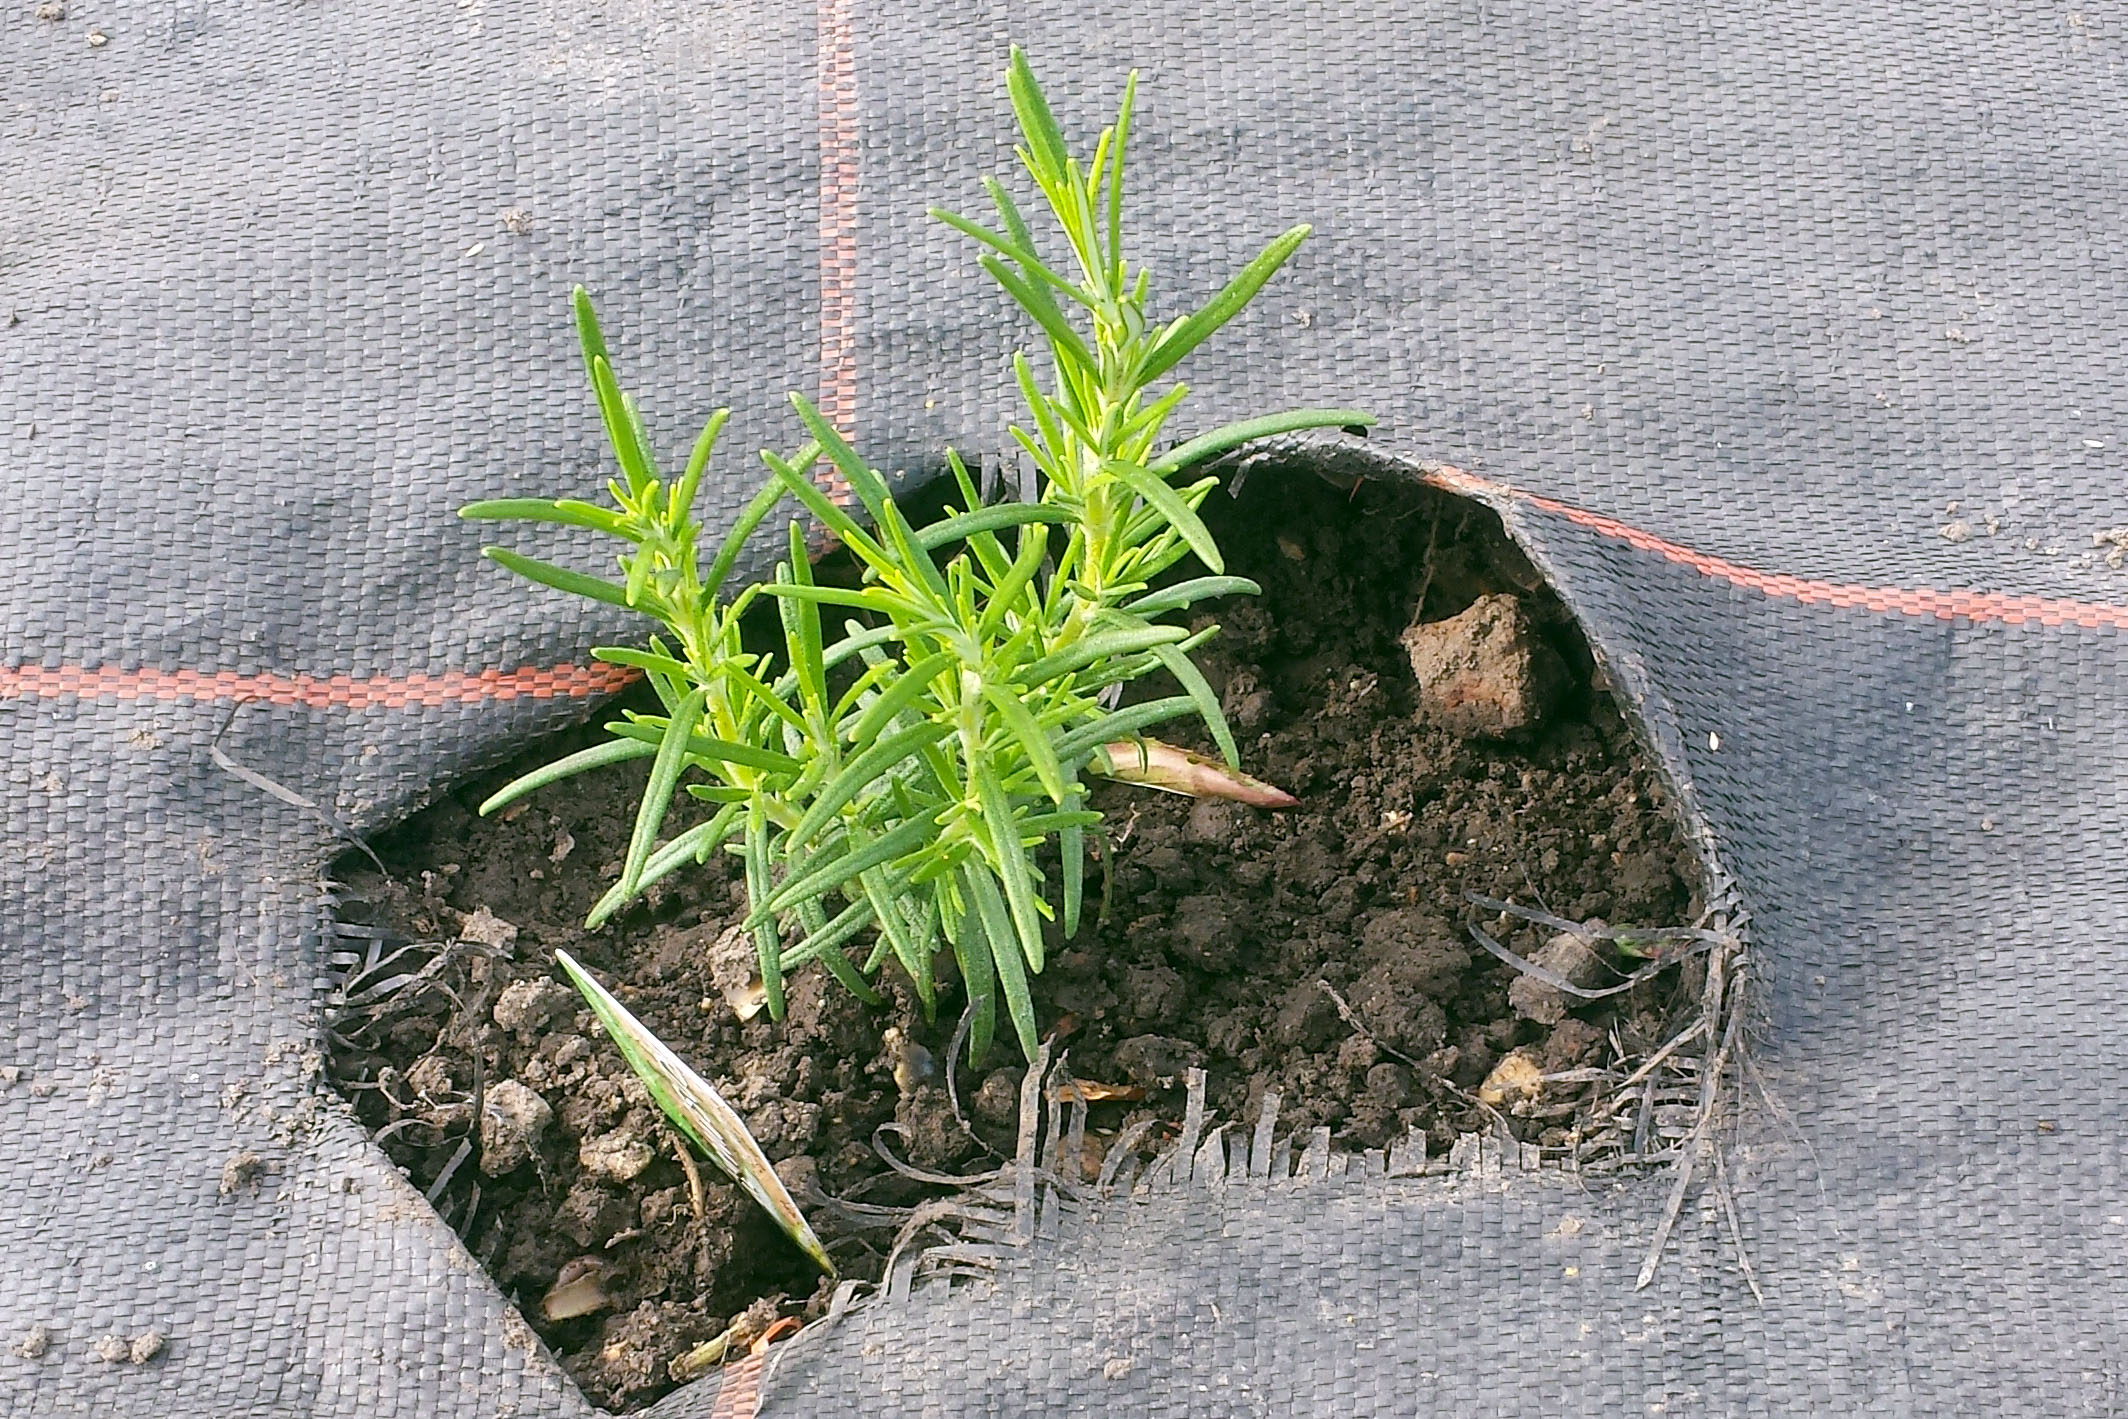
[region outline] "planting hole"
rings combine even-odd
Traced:
[[[1265,595],[1198,607],[1224,630],[1197,655],[1232,724],[1246,770],[1300,800],[1280,811],[1105,784],[1095,794],[1109,845],[1089,873],[1086,921],[1033,982],[1039,1024],[1090,1101],[1084,1176],[1127,1130],[1155,1149],[1181,1118],[1185,1071],[1202,1066],[1211,1110],[1246,1124],[1267,1091],[1281,1095],[1280,1134],[1329,1127],[1335,1147],[1379,1150],[1421,1133],[1437,1155],[1463,1134],[1505,1128],[1549,1157],[1594,1169],[1670,1148],[1690,1125],[1689,1050],[1674,1050],[1624,1106],[1618,1087],[1698,1018],[1704,964],[1690,957],[1622,992],[1588,1000],[1481,950],[1469,924],[1553,977],[1592,991],[1619,983],[1645,960],[1470,901],[1473,894],[1611,928],[1691,926],[1701,914],[1697,867],[1658,783],[1564,607],[1483,508],[1427,488],[1369,481],[1349,489],[1291,468],[1259,470],[1203,510],[1233,572],[1261,583]],[[358,856],[341,861],[342,921],[375,964],[347,982],[335,1018],[332,1075],[395,1161],[441,1210],[595,1402],[638,1408],[787,1315],[818,1314],[833,1288],[761,1210],[705,1160],[683,1167],[675,1135],[554,964],[566,949],[740,1110],[846,1277],[877,1278],[895,1229],[884,1213],[945,1191],[889,1168],[874,1141],[924,1173],[980,1174],[1013,1154],[1023,1063],[1006,1035],[977,1069],[957,1059],[958,1118],[945,1085],[960,994],[946,987],[932,1022],[890,964],[885,1008],[868,1007],[812,966],[794,975],[783,1022],[747,1007],[746,951],[731,948],[746,889],[735,857],[666,880],[596,933],[581,923],[619,871],[645,775],[642,761],[571,779],[483,821],[471,809],[514,775],[605,737],[594,725],[469,782],[373,845],[389,876]],[[1176,723],[1161,732],[1203,751]],[[663,831],[688,827],[685,801]],[[1176,693],[1148,680],[1132,696]]]

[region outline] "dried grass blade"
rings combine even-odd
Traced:
[[[742,1119],[708,1082],[695,1073],[564,951],[556,951],[557,959],[585,998],[615,1044],[670,1120],[729,1176],[756,1199],[807,1256],[831,1276],[838,1274],[821,1243]]]

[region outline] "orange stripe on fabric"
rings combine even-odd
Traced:
[[[756,1419],[761,1405],[761,1382],[767,1359],[765,1354],[749,1355],[726,1366],[720,1374],[720,1387],[708,1419]]]
[[[829,424],[848,437],[853,433],[857,398],[856,333],[859,120],[851,0],[820,0],[817,15],[819,302],[820,306],[818,406]],[[837,503],[848,506],[855,501],[844,477],[830,465],[816,476]]]
[[[451,706],[523,699],[585,698],[619,692],[637,678],[627,667],[594,664],[395,676],[309,676],[185,670],[133,670],[75,665],[0,667],[0,699],[63,698],[214,702],[249,701],[314,708],[362,709]],[[1426,476],[1430,484],[1459,494],[1522,502],[1720,582],[1803,604],[1853,608],[1925,618],[2020,625],[2075,626],[2128,630],[2128,607],[2067,599],[1958,590],[1870,586],[1770,573],[1685,547],[1613,518],[1443,466]]]
[[[582,698],[618,692],[634,681],[636,673],[624,666],[582,665],[373,677],[246,674],[227,672],[143,670],[68,665],[55,668],[32,666],[0,669],[0,698],[63,698],[214,702],[242,701],[325,709],[439,707],[524,699]]]
[[[1427,476],[1427,481],[1448,491],[1522,502],[1721,582],[1801,604],[1863,609],[1915,617],[2015,625],[2078,626],[2128,630],[2128,607],[2068,599],[1950,589],[1886,587],[1828,581],[1767,572],[1688,548],[1614,519],[1444,466]]]

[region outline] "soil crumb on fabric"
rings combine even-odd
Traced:
[[[1342,489],[1302,471],[1259,470],[1204,509],[1234,572],[1260,582],[1265,595],[1200,609],[1223,629],[1198,655],[1253,773],[1300,799],[1281,812],[1103,785],[1108,864],[1087,889],[1104,914],[1054,950],[1035,986],[1039,1021],[1092,1099],[1087,1176],[1107,1139],[1151,1119],[1153,1148],[1179,1123],[1185,1072],[1202,1067],[1219,1117],[1246,1121],[1268,1091],[1281,1095],[1280,1131],[1327,1127],[1340,1148],[1383,1148],[1417,1131],[1435,1152],[1495,1118],[1478,1093],[1509,1099],[1495,1074],[1540,1080],[1651,1050],[1689,1018],[1694,984],[1679,970],[1598,1003],[1537,989],[1470,942],[1471,892],[1610,926],[1684,924],[1697,913],[1694,863],[1570,616],[1485,510],[1430,490],[1371,483]],[[644,774],[617,770],[568,781],[484,821],[471,808],[508,778],[604,736],[587,726],[464,785],[374,845],[390,876],[352,856],[341,864],[346,939],[362,956],[333,1027],[332,1075],[396,1162],[425,1189],[595,1403],[627,1411],[674,1388],[674,1364],[740,1324],[820,1313],[832,1289],[759,1208],[704,1160],[690,1178],[674,1134],[553,964],[566,948],[740,1109],[847,1277],[877,1278],[894,1231],[829,1202],[905,1208],[942,1190],[890,1169],[879,1148],[928,1173],[981,1173],[1012,1152],[1023,1066],[1006,1032],[979,1069],[948,1057],[961,1000],[949,983],[934,1021],[890,972],[887,1008],[867,1008],[818,971],[791,981],[786,1019],[740,1018],[746,971],[729,947],[745,888],[729,860],[668,881],[596,934],[581,927],[623,856]],[[1542,928],[1487,918],[1506,946],[1582,980],[1615,981],[1633,962],[1578,956]],[[1526,1141],[1557,1151],[1571,1142],[1570,1105],[1511,1116]]]

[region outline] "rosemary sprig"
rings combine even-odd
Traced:
[[[642,670],[665,711],[610,724],[615,740],[520,778],[483,805],[483,813],[567,775],[629,758],[652,762],[621,877],[591,913],[594,926],[669,872],[723,849],[744,860],[756,954],[771,1015],[781,1018],[786,974],[814,959],[867,1000],[878,998],[869,982],[892,956],[931,1011],[938,956],[953,953],[971,1013],[970,1055],[986,1053],[1001,1006],[1026,1057],[1038,1049],[1030,978],[1043,970],[1047,922],[1072,936],[1082,912],[1090,774],[1137,778],[1177,792],[1226,792],[1267,803],[1283,796],[1245,776],[1215,695],[1189,656],[1217,627],[1191,631],[1162,619],[1208,598],[1258,590],[1226,569],[1198,510],[1217,479],[1189,476],[1194,465],[1258,437],[1372,422],[1353,409],[1302,409],[1234,423],[1162,451],[1162,435],[1187,388],[1162,383],[1176,364],[1238,313],[1308,235],[1298,226],[1273,241],[1200,310],[1162,323],[1149,316],[1150,274],[1129,267],[1122,249],[1123,174],[1136,80],[1086,162],[1072,156],[1023,54],[1015,47],[1005,82],[1024,139],[1017,153],[1069,251],[1062,266],[1045,261],[1006,186],[987,182],[996,225],[936,212],[983,247],[980,264],[1034,320],[1046,349],[1046,377],[1024,353],[1013,360],[1028,419],[1010,431],[1038,474],[1034,501],[985,506],[963,461],[947,454],[960,501],[940,522],[917,529],[892,502],[886,483],[809,401],[791,396],[808,441],[790,456],[763,453],[770,477],[702,570],[691,508],[726,413],[712,415],[678,481],[661,479],[633,401],[619,388],[587,294],[573,297],[585,362],[622,476],[608,483],[614,507],[526,498],[472,504],[461,515],[563,522],[623,539],[619,580],[603,580],[490,547],[486,555],[536,582],[644,612],[664,627],[645,649],[601,648],[596,656]],[[815,582],[800,522],[770,580],[722,595],[741,549],[786,497],[844,544],[863,571],[855,588]],[[1226,767],[1142,741],[1144,730],[1189,715],[1207,725]],[[777,609],[783,644],[774,655],[745,651],[739,621],[765,599]],[[709,820],[661,843],[665,811],[680,789],[719,806]],[[1182,693],[1117,709],[1117,687],[1164,670]],[[837,506],[812,480],[823,459],[843,477],[862,511]],[[1207,574],[1162,587],[1155,581],[1193,554]],[[1055,839],[1061,880],[1050,883],[1036,853]]]

